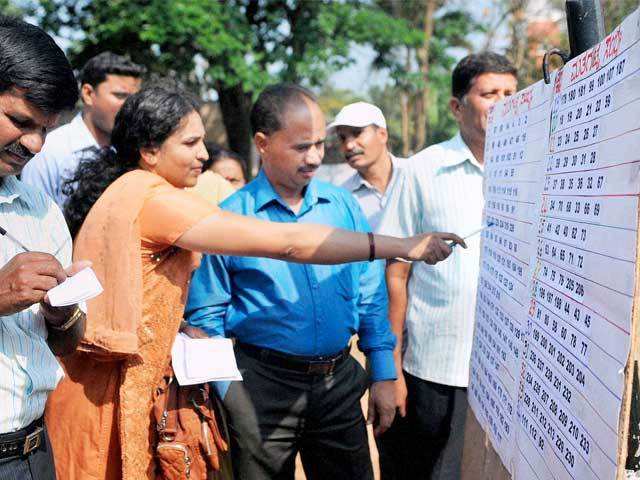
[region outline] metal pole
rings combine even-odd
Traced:
[[[572,59],[593,46],[604,38],[604,24],[602,11],[600,0],[566,0],[566,13],[571,57]]]

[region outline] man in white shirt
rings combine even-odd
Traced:
[[[467,240],[468,250],[456,249],[447,261],[434,266],[418,263],[389,262],[386,273],[389,293],[389,307],[392,329],[400,341],[394,353],[398,372],[396,399],[399,412],[393,425],[378,441],[382,479],[459,479],[467,404],[466,393],[474,325],[476,291],[479,268],[480,240],[477,234]],[[452,74],[452,96],[449,106],[461,130],[452,139],[430,147],[412,157],[405,166],[386,206],[379,229],[379,233],[402,236],[422,231],[457,231],[463,236],[480,228],[483,208],[483,153],[488,110],[493,104],[516,91],[517,85],[516,70],[505,57],[488,52],[467,56],[459,62]]]
[[[139,90],[145,69],[124,57],[108,52],[104,52],[88,60],[82,70],[80,78],[83,111],[77,114],[71,122],[53,131],[48,137],[42,149],[24,169],[21,175],[22,181],[47,193],[62,209],[67,197],[63,190],[63,182],[72,177],[80,161],[86,156],[94,154],[96,150],[110,145],[110,139],[116,115],[127,97]]]
[[[46,195],[23,184],[16,177],[31,157],[41,149],[47,128],[56,123],[61,111],[73,108],[78,98],[77,84],[70,65],[62,51],[43,30],[16,19],[0,15],[0,479],[55,480],[55,473],[51,448],[43,422],[43,414],[47,398],[62,377],[63,372],[54,355],[63,355],[75,349],[84,332],[85,316],[77,304],[67,307],[51,307],[45,294],[75,272],[87,266],[87,262],[77,262],[65,269],[71,262],[71,241],[68,229],[59,209]]]
[[[341,150],[347,162],[356,172],[344,182],[341,186],[351,192],[357,200],[363,210],[373,232],[376,232],[383,210],[398,176],[397,171],[400,167],[401,161],[392,155],[387,148],[388,135],[386,121],[382,112],[377,106],[364,102],[356,102],[343,107],[334,120],[328,127],[329,132],[334,130],[340,142]]]

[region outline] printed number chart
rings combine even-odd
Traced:
[[[470,370],[469,403],[475,415],[507,470],[515,479],[615,479],[618,472],[618,443],[619,421],[625,388],[625,368],[630,350],[636,274],[640,180],[640,11],[636,11],[595,47],[569,62],[552,76],[551,84],[537,83],[496,105],[490,113],[485,152],[485,223],[494,224],[483,232],[474,339]]]

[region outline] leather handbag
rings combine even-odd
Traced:
[[[155,390],[154,405],[154,412],[157,434],[155,453],[158,470],[158,477],[164,480],[206,480],[209,473],[220,469],[219,451],[226,452],[228,447],[219,430],[208,384],[180,386],[175,378],[171,365],[169,365],[160,384]]]

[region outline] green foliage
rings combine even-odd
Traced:
[[[380,42],[374,42],[373,46],[378,54],[375,63],[376,68],[389,70],[393,83],[384,89],[376,88],[371,91],[372,101],[382,107],[388,119],[392,149],[399,154],[402,150],[401,129],[401,105],[398,100],[403,92],[410,97],[417,95],[428,85],[430,102],[427,106],[427,145],[444,140],[452,136],[458,127],[449,112],[449,104],[451,84],[451,73],[456,61],[451,49],[454,47],[471,50],[468,38],[471,33],[481,31],[482,27],[473,20],[469,12],[457,9],[442,8],[436,12],[436,19],[430,43],[429,68],[427,79],[416,68],[416,51],[421,45],[424,36],[422,20],[424,15],[424,0],[410,0],[399,2],[392,0],[381,0],[377,3],[388,13],[406,19],[408,31],[400,48]]]
[[[401,93],[401,88],[395,85],[389,85],[385,87],[372,87],[369,92],[370,101],[379,107],[384,113],[387,124],[387,128],[389,136],[388,145],[390,151],[396,155],[401,156],[402,149],[401,126],[402,121],[401,116],[401,110],[399,100]]]
[[[0,0],[0,14],[15,16],[20,17],[24,15],[25,11],[20,4],[15,3],[10,0]]]
[[[329,122],[337,115],[341,108],[348,104],[360,101],[368,101],[364,97],[349,90],[341,89],[336,89],[329,85],[325,85],[318,94],[318,102],[328,121]]]
[[[396,45],[405,39],[409,31],[404,23],[357,1],[336,2],[324,0],[189,0],[40,0],[42,25],[63,36],[69,32],[83,32],[83,37],[73,41],[70,55],[77,65],[104,48],[128,54],[136,61],[146,64],[151,70],[161,75],[173,75],[186,84],[205,90],[213,86],[231,87],[241,85],[244,91],[253,92],[270,83],[278,81],[304,82],[310,85],[321,85],[331,73],[350,64],[349,54],[351,42],[367,43],[374,37],[389,45]]]
[[[618,25],[629,15],[638,8],[638,0],[601,0],[602,7],[605,26],[605,34],[612,32],[614,28]]]
[[[332,73],[353,63],[350,54],[352,43],[376,45],[390,52],[402,43],[415,41],[415,33],[404,20],[393,18],[367,1],[354,0],[124,0],[29,0],[42,25],[50,31],[71,40],[69,55],[73,64],[79,67],[89,58],[101,51],[108,50],[127,55],[159,76],[171,76],[204,97],[213,89],[218,92],[231,147],[245,154],[249,152],[250,136],[247,117],[251,100],[264,86],[281,81],[295,82],[313,86],[323,85]]]
[[[229,134],[231,143],[246,152],[250,142],[246,117],[251,99],[266,85],[281,81],[297,82],[311,86],[323,86],[331,74],[353,63],[350,53],[353,44],[368,45],[377,52],[376,67],[386,69],[396,85],[412,93],[419,92],[429,81],[434,101],[429,108],[429,139],[439,139],[449,133],[450,121],[446,106],[449,77],[453,59],[448,52],[451,46],[465,46],[467,34],[475,27],[469,16],[457,11],[445,11],[438,16],[431,46],[430,74],[428,79],[406,67],[404,50],[418,48],[424,38],[419,21],[424,8],[422,0],[401,1],[402,14],[394,13],[389,3],[365,0],[22,0],[27,2],[44,28],[70,41],[69,56],[74,66],[79,67],[89,58],[107,49],[130,57],[158,76],[170,76],[204,97],[215,89],[221,97],[224,121]],[[397,100],[390,108],[398,108]]]

